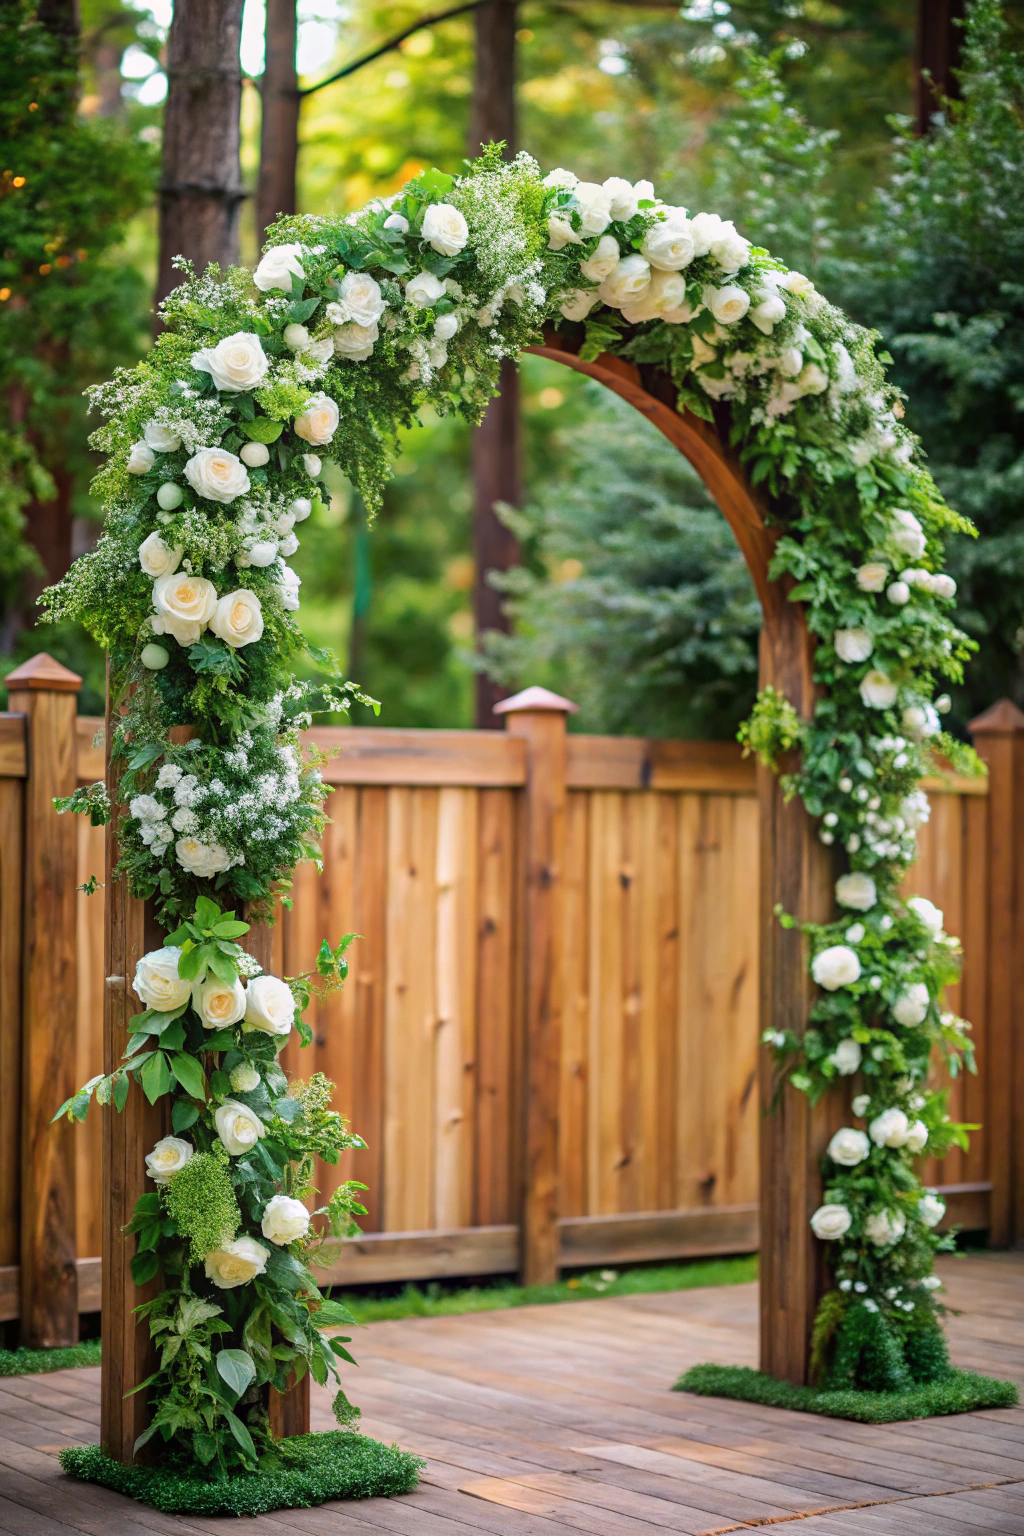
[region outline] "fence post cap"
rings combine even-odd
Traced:
[[[513,696],[494,705],[493,712],[499,715],[530,711],[577,713],[579,706],[573,702],[543,687],[531,686]]]
[[[1005,698],[998,701],[969,723],[968,728],[972,734],[1013,734],[1024,731],[1024,713],[1010,700]]]
[[[33,656],[9,673],[3,681],[8,690],[34,690],[56,692],[79,692],[83,679],[44,651]]]

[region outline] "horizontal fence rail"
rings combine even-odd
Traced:
[[[322,1071],[336,1084],[335,1104],[368,1144],[319,1174],[322,1197],[344,1178],[368,1184],[363,1238],[326,1246],[323,1281],[338,1284],[510,1273],[522,1267],[524,1200],[545,1166],[525,1100],[538,1034],[531,1034],[528,948],[536,944],[527,841],[533,739],[516,728],[503,732],[314,728],[306,737],[329,755],[323,875],[303,865],[274,932],[275,968],[289,975],[312,967],[321,937],[357,931],[344,992],[312,1007],[313,1046],[287,1045],[283,1064],[299,1077]],[[758,826],[754,767],[734,745],[569,735],[564,740],[564,782],[556,787],[557,866],[541,874],[558,888],[548,949],[555,969],[556,1057],[549,1065],[557,1139],[548,1235],[558,1265],[590,1267],[757,1249]],[[1015,1112],[998,1085],[1019,1020],[1015,990],[989,986],[995,963],[1019,969],[1017,956],[993,953],[993,900],[1006,900],[1005,824],[994,825],[992,806],[1019,805],[1024,720],[988,741],[992,778],[929,780],[932,809],[908,887],[937,903],[966,950],[964,974],[947,1003],[972,1021],[982,1071],[951,1084],[950,1114],[982,1126],[964,1151],[927,1165],[926,1179],[945,1191],[950,1221],[1007,1241],[1024,1234],[1013,1227]],[[0,716],[0,1322],[19,1316],[23,1168],[21,1103],[23,926],[47,924],[47,913],[23,908],[26,784],[32,768],[23,715]],[[76,895],[75,1081],[102,1070],[103,895]],[[98,1307],[100,1264],[100,1115],[76,1130],[73,1180],[79,1310]],[[78,783],[103,776],[102,722],[78,717],[74,727]],[[74,886],[103,875],[103,831],[78,818]]]

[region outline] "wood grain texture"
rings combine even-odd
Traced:
[[[103,1071],[103,1019],[105,939],[105,892],[102,888],[89,895],[79,889],[76,896],[78,982],[76,1016],[75,1084],[83,1084]],[[80,1257],[98,1257],[102,1249],[101,1207],[103,1111],[94,1106],[84,1123],[76,1126],[76,1218],[77,1252]],[[77,840],[76,884],[81,887],[93,874],[103,885],[105,865],[105,833],[102,827],[92,827],[87,816],[75,817]],[[89,1310],[79,1296],[79,1312]]]
[[[24,714],[10,712],[0,712],[0,778],[24,777],[27,771],[26,730]]]
[[[317,727],[305,734],[330,757],[322,771],[325,782],[335,784],[476,787],[516,787],[525,783],[525,760],[521,742],[497,731],[411,730],[397,728]]]
[[[15,1265],[20,1257],[21,1148],[22,977],[24,787],[20,780],[0,777],[0,1265]],[[19,1296],[15,1314],[21,1308]]]
[[[482,789],[479,795],[477,819],[476,995],[475,1006],[476,1054],[476,1085],[474,1193],[474,1221],[481,1226],[518,1220],[519,1210],[518,1189],[512,1162],[513,1110],[519,1064],[514,1052],[516,887],[516,792],[505,789]]]

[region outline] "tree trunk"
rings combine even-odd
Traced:
[[[513,534],[501,524],[494,511],[496,501],[516,505],[521,498],[519,383],[516,365],[507,359],[502,366],[500,395],[492,401],[480,426],[474,432],[470,456],[474,489],[475,627],[478,642],[486,629],[508,632],[509,623],[502,609],[500,596],[487,582],[488,571],[504,571],[519,563],[519,550]],[[476,57],[469,148],[472,157],[487,143],[504,141],[506,158],[512,158],[516,150],[515,68],[516,5],[513,0],[490,0],[476,11]],[[484,730],[501,726],[492,708],[507,692],[483,674],[476,675],[476,726]]]
[[[300,101],[298,96],[295,57],[297,27],[295,0],[267,0],[265,35],[266,52],[261,91],[262,109],[259,180],[257,196],[257,236],[262,241],[264,231],[279,214],[296,213],[296,174]]]
[[[957,97],[959,92],[957,79],[953,72],[959,65],[962,29],[957,23],[964,17],[964,0],[918,0],[916,65],[916,112],[918,133],[924,135],[930,131],[932,114],[938,109],[937,96]]]
[[[238,260],[238,216],[243,194],[239,161],[241,82],[239,51],[242,0],[176,0],[168,42],[168,93],[164,125],[157,302],[181,281],[171,262],[176,255],[186,256],[201,273],[210,261],[225,266]]]

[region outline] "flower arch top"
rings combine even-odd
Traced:
[[[825,1162],[826,1201],[811,1225],[833,1248],[832,1333],[888,1330],[893,1379],[923,1369],[911,1336],[938,1337],[930,1268],[942,1202],[922,1192],[910,1159],[926,1145],[939,1153],[959,1134],[926,1077],[936,1043],[955,1064],[969,1049],[962,1022],[941,1011],[941,990],[957,973],[958,951],[933,906],[898,896],[928,804],[918,786],[936,746],[966,768],[965,750],[940,732],[943,681],[957,681],[971,645],[949,616],[956,586],[942,570],[942,535],[970,527],[947,508],[921,461],[871,334],[850,322],[808,280],[741,236],[727,219],[662,203],[649,183],[586,182],[561,169],[544,176],[526,154],[507,164],[493,146],[458,179],[433,170],[351,215],[281,219],[255,271],[191,273],[162,306],[166,329],[144,361],[93,392],[106,423],[92,440],[108,457],[96,483],[108,513],[102,540],[48,596],[50,616],[82,620],[109,650],[121,718],[113,748],[124,758],[123,865],[135,894],[155,897],[164,925],[175,928],[213,891],[266,912],[300,858],[315,857],[324,793],[315,762],[301,758],[297,733],[313,706],[343,708],[352,694],[298,630],[299,579],[289,565],[303,520],[328,497],[323,464],[332,459],[376,510],[402,428],[424,402],[477,421],[496,388],[501,364],[561,327],[584,365],[608,354],[662,370],[693,425],[738,461],[771,510],[773,580],[783,578],[814,639],[818,701],[809,720],[767,688],[745,729],[745,743],[769,763],[798,746],[801,766],[788,782],[849,866],[836,885],[839,918],[808,929],[819,998],[803,1036],[778,1033],[768,1041],[789,1081],[815,1099],[835,1080],[860,1075],[854,1110],[869,1129],[840,1131]],[[235,1075],[222,1093],[192,1094],[198,1122],[218,1127]],[[293,661],[305,649],[328,673],[318,688],[292,682]],[[859,1381],[857,1348],[836,1349],[832,1373]],[[271,1111],[285,1086],[264,1075]],[[188,724],[193,738],[174,745],[172,728]]]

